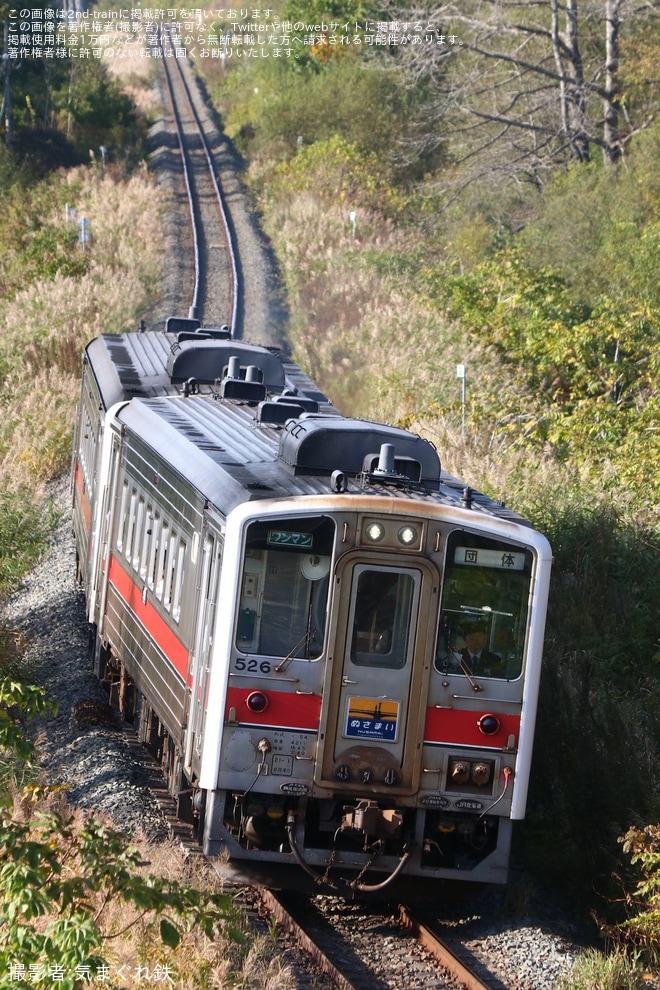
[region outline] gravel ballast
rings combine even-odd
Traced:
[[[71,526],[69,481],[65,477],[50,487],[49,498],[60,517],[48,554],[27,576],[20,590],[9,599],[3,610],[4,621],[20,631],[26,643],[25,662],[31,674],[57,704],[57,714],[42,721],[37,728],[40,763],[49,782],[64,787],[70,804],[96,815],[108,813],[119,830],[132,834],[137,822],[148,839],[163,838],[167,833],[166,823],[148,786],[145,771],[135,764],[128,739],[124,736],[118,714],[109,707],[107,694],[92,670],[84,596],[76,583],[76,555]]]

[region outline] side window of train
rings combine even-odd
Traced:
[[[152,527],[152,532],[147,569],[147,584],[150,590],[154,590],[155,586],[159,549],[161,538],[161,520],[158,512],[155,512]]]
[[[321,516],[298,519],[290,518],[251,523],[247,530],[236,630],[236,647],[240,652],[279,657],[289,656],[302,659],[317,659],[323,651],[329,587],[330,568],[335,536],[334,520]]]
[[[154,518],[153,507],[148,503],[146,508],[142,538],[142,542],[139,557],[139,571],[140,577],[143,581],[147,581],[148,570],[150,555],[150,548],[153,535],[153,528]]]
[[[132,559],[133,569],[137,571],[140,565],[140,559],[144,538],[146,514],[145,499],[140,495],[138,499],[136,523],[135,524],[135,532],[133,540],[133,550]]]
[[[120,521],[117,536],[116,546],[118,551],[122,551],[126,544],[126,540],[129,526],[130,492],[130,488],[128,481],[124,480],[122,488],[120,510]]]
[[[165,519],[161,519],[160,536],[156,566],[155,579],[155,594],[158,599],[162,601],[167,567],[169,544],[169,522]]]
[[[186,554],[186,543],[175,530],[171,528],[168,548],[165,563],[163,602],[164,607],[171,612],[174,619],[178,621],[180,614],[182,589]]]
[[[451,533],[448,542],[434,668],[443,674],[454,673],[511,680],[518,678],[522,673],[527,627],[528,607],[533,557],[531,551],[521,546],[462,531]]]
[[[117,538],[117,548],[160,601],[176,622],[180,620],[187,543],[166,518],[161,516],[135,487],[124,481],[121,497],[120,522]]]
[[[180,538],[176,550],[175,565],[173,569],[173,583],[171,600],[172,604],[172,615],[174,620],[178,623],[181,613],[181,604],[186,556],[186,544],[184,540]]]
[[[174,571],[176,564],[176,547],[178,538],[175,530],[171,529],[165,564],[165,568],[163,578],[163,605],[169,611],[171,607],[172,593],[174,579]]]
[[[131,492],[128,510],[127,527],[126,537],[124,547],[124,553],[127,560],[131,562],[136,530],[138,499],[137,491],[134,487]]]
[[[79,440],[79,457],[86,486],[88,490],[91,488],[95,448],[96,444],[93,425],[86,406],[83,406],[82,416],[81,433]]]

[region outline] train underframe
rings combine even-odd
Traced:
[[[440,809],[397,807],[395,802],[377,801],[361,795],[340,795],[334,798],[279,796],[252,789],[242,793],[226,791],[203,792],[185,774],[182,750],[117,657],[91,633],[95,670],[124,721],[133,725],[138,738],[162,769],[180,821],[191,824],[206,854],[225,861],[227,876],[242,882],[333,891],[356,895],[423,894],[423,880],[429,880],[436,895],[439,881],[505,882],[511,835],[511,822],[506,818]]]

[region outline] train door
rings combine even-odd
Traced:
[[[387,564],[367,561],[344,561],[338,570],[339,600],[336,651],[332,668],[322,766],[323,783],[368,789],[369,785],[380,790],[389,788],[398,793],[411,793],[417,788],[431,654],[428,615],[433,612],[439,581],[425,562],[389,559]]]
[[[99,480],[103,487],[98,490],[90,536],[90,575],[87,595],[88,601],[88,616],[90,623],[98,625],[99,632],[103,634],[104,615],[108,589],[108,574],[111,552],[112,536],[117,507],[117,497],[121,464],[122,440],[120,434],[109,424],[103,444],[101,472]]]
[[[196,612],[197,618],[191,681],[188,700],[189,710],[185,760],[186,773],[190,777],[199,776],[207,706],[207,700],[213,642],[213,633],[221,568],[223,540],[217,532],[205,528],[202,533],[202,557],[200,585]]]

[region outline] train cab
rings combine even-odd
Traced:
[[[298,500],[288,516],[278,507],[244,508],[232,540],[232,518],[227,521],[226,553],[236,558],[219,598],[231,603],[220,620],[223,627],[208,688],[209,698],[223,697],[223,705],[208,714],[200,784],[207,792],[206,842],[210,853],[226,848],[239,860],[240,847],[273,862],[294,856],[312,876],[325,872],[329,854],[335,871],[362,872],[367,861],[380,879],[404,868],[439,879],[461,874],[494,883],[506,877],[512,819],[521,816],[525,805],[544,619],[532,596],[542,594],[550,557],[545,539],[520,524],[498,521],[476,530],[467,509],[439,512],[434,503],[414,507],[372,496],[352,497],[350,507],[336,495],[305,515]]]

